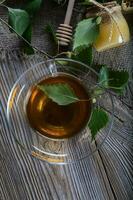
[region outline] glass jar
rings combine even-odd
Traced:
[[[96,16],[100,16],[102,17],[102,21],[100,25],[100,33],[97,39],[94,44],[95,49],[100,52],[101,51],[105,50],[122,45],[129,41],[130,37],[128,24],[127,23],[121,11],[121,5],[120,7],[117,3],[114,7],[114,4],[112,4],[113,6],[111,7],[105,6],[107,9],[103,11],[103,8],[102,10],[99,8],[93,12],[93,17]],[[109,12],[106,11],[108,8]]]

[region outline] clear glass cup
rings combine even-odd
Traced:
[[[97,85],[98,74],[95,70],[88,66],[80,62],[69,59],[61,58],[57,58],[59,59],[49,60],[39,63],[34,66],[30,68],[21,75],[14,85],[10,93],[7,106],[7,116],[8,120],[12,133],[16,140],[19,145],[28,153],[34,157],[52,164],[64,164],[76,162],[92,155],[101,147],[104,142],[111,131],[113,124],[114,113],[113,98],[106,90],[92,107],[101,107],[110,113],[109,116],[109,122],[107,126],[101,130],[100,130],[95,139],[92,141],[89,128],[86,125],[83,130],[76,134],[72,137],[63,139],[57,139],[49,138],[37,133],[28,123],[26,114],[25,109],[25,99],[28,92],[31,87],[37,84],[41,80],[50,76],[56,76],[60,73],[64,73],[69,75],[73,75],[74,77],[78,78],[85,87],[88,92]]]

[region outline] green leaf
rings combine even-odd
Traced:
[[[36,13],[40,8],[42,1],[43,0],[30,0],[26,5],[25,10],[31,15],[37,14]]]
[[[106,88],[111,89],[112,89],[117,93],[121,94],[123,91],[124,90],[129,78],[129,75],[127,71],[115,71],[110,69],[105,66],[101,66],[103,67],[100,69],[99,77],[99,81],[100,85]]]
[[[28,44],[26,45],[22,48],[22,51],[25,53],[23,54],[32,55],[35,53],[33,48],[29,45]]]
[[[103,110],[101,109],[95,109],[92,111],[92,115],[89,123],[88,126],[90,128],[91,132],[92,140],[94,139],[98,132],[100,130],[106,126],[109,120],[108,117],[107,113]]]
[[[109,71],[108,73],[108,68],[104,66],[102,66],[102,67],[99,74],[99,82],[101,86],[102,84],[102,86],[107,88],[108,87],[108,83],[109,79],[108,81],[109,77],[108,79],[109,73],[108,75]]]
[[[77,50],[75,49],[80,48],[83,46],[88,46],[93,44],[93,43],[97,38],[99,34],[99,29],[98,18],[102,18],[101,17],[92,18],[86,19],[85,19],[79,22],[76,29],[75,33],[74,38],[73,50]]]
[[[79,4],[86,6],[92,5],[92,3],[87,1],[83,2],[82,2]]]
[[[116,93],[121,94],[122,94],[122,93],[126,86],[128,82],[129,77],[129,73],[126,71],[117,71],[109,70],[109,85],[108,87],[114,90]]]
[[[56,34],[53,27],[51,23],[48,23],[45,28],[44,30],[49,34],[53,42],[55,42],[55,44],[59,43],[57,41]]]
[[[24,32],[22,36],[30,43],[31,43],[32,31],[32,27],[33,26],[29,25],[25,32]],[[25,54],[30,55],[34,54],[34,49],[29,45],[25,42],[24,41],[24,45],[22,49]]]
[[[105,90],[101,87],[98,86],[96,87],[92,90],[91,95],[93,98],[97,98],[104,94]]]
[[[49,98],[53,100],[51,101],[53,101],[59,105],[65,106],[66,105],[79,101],[79,100],[73,90],[68,84],[64,83],[60,83],[56,84],[52,84],[38,85],[39,89],[43,91],[48,97]]]
[[[97,17],[96,20],[96,24],[99,25],[101,23],[102,19],[101,17]]]
[[[80,51],[76,53],[71,55],[71,58],[75,60],[80,61],[88,65],[91,65],[92,61],[92,47],[90,46],[91,47],[84,48]]]
[[[27,28],[29,24],[30,21],[28,13],[24,10],[20,9],[13,9],[8,7],[8,13],[9,23],[15,30],[18,34],[22,35]]]

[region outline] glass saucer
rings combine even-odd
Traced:
[[[14,85],[10,93],[7,106],[7,117],[10,127],[15,138],[18,144],[28,153],[34,157],[47,162],[54,164],[63,164],[72,163],[93,155],[102,145],[111,131],[113,124],[114,113],[113,98],[109,93],[105,91],[92,107],[100,107],[108,111],[109,115],[109,122],[107,126],[101,130],[100,130],[95,139],[92,142],[89,128],[85,127],[81,132],[72,137],[64,139],[55,139],[46,137],[43,135],[39,134],[34,130],[30,126],[27,120],[25,109],[25,99],[28,92],[31,87],[37,84],[41,80],[50,76],[55,76],[59,73],[63,73],[74,76],[80,80],[83,85],[85,85],[88,91],[97,85],[98,74],[95,70],[88,66],[80,62],[69,59],[59,58],[52,60],[48,60],[44,62],[39,63],[34,66],[30,68],[21,75]]]

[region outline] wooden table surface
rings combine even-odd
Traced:
[[[130,42],[122,47],[99,54],[95,53],[94,58],[95,62],[107,64],[114,68],[127,69],[130,73],[130,81],[123,97],[115,99],[115,120],[112,132],[103,145],[100,150],[95,153],[91,158],[87,158],[74,164],[59,166],[49,164],[38,160],[30,156],[17,145],[7,122],[6,114],[7,100],[11,89],[16,80],[24,71],[40,61],[44,60],[43,56],[38,54],[38,55],[30,57],[23,57],[19,51],[20,41],[14,34],[7,31],[5,34],[5,29],[0,24],[0,200],[67,200],[133,200],[133,161],[132,157],[133,143],[133,42],[132,37]],[[45,1],[35,22],[34,29],[33,44],[44,50],[50,51],[52,46],[46,34],[44,33],[43,28],[48,21],[51,21],[56,28],[63,20],[63,17],[65,13],[65,8],[57,7],[47,1]],[[0,17],[6,20],[6,11],[0,8]],[[73,23],[80,17],[76,11],[75,13],[76,18],[73,18]],[[129,27],[133,28],[133,22],[131,22]],[[127,17],[131,20],[131,15]]]

